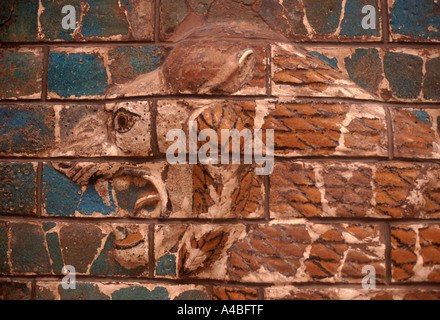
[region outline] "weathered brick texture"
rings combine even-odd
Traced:
[[[80,0],[2,0],[0,4],[0,300],[431,300],[440,300],[440,8],[437,0]],[[242,155],[239,163],[221,164],[189,161],[208,145],[212,154]],[[185,162],[171,163],[168,150],[178,144],[168,134],[177,128],[184,133],[180,145]],[[76,290],[66,289],[61,283],[69,265],[76,270]],[[238,142],[214,140],[233,136],[232,129],[250,133]],[[261,168],[271,168],[272,163],[260,161],[273,159],[273,173],[258,175]],[[264,151],[256,153],[260,132]],[[270,148],[270,130],[274,132],[273,153]]]

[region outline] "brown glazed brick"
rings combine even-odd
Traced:
[[[157,225],[155,231],[155,277],[181,279],[215,279],[222,280],[226,279],[227,270],[225,267],[231,247],[234,242],[244,237],[246,232],[244,224],[211,225],[213,224],[177,224],[173,225]]]
[[[276,164],[274,172],[271,176],[270,205],[271,216],[275,218],[300,217],[364,217],[387,218],[405,218],[409,217],[426,219],[439,217],[440,211],[440,206],[438,194],[440,172],[437,164],[392,162],[386,162],[377,164],[354,162],[347,163],[339,162],[287,162]]]
[[[382,243],[384,234],[380,227],[376,225],[356,225],[356,227],[364,229],[368,236],[359,237],[349,229],[350,225],[342,224],[325,224],[293,222],[290,224],[277,224],[252,226],[244,239],[238,241],[232,246],[228,263],[228,274],[230,279],[245,282],[302,282],[313,281],[336,282],[359,282],[366,276],[361,272],[364,266],[371,265],[376,269],[378,281],[383,282],[385,271],[384,252],[386,246]]]
[[[403,288],[391,288],[383,289],[381,288],[365,290],[361,288],[327,288],[313,289],[290,286],[274,286],[265,289],[265,299],[270,300],[440,300],[440,290]]]
[[[222,129],[235,129],[241,132],[247,128],[252,133],[259,129],[263,129],[263,142],[266,142],[265,130],[274,130],[274,155],[283,157],[320,155],[327,156],[337,155],[366,156],[388,156],[388,139],[385,112],[381,105],[363,105],[343,103],[336,104],[322,103],[301,103],[282,99],[280,100],[249,100],[245,101],[219,100],[208,101],[204,100],[166,100],[158,102],[158,116],[156,122],[158,133],[159,152],[164,153],[175,142],[167,142],[166,137],[169,130],[180,129],[189,135],[188,129],[189,121],[196,121],[198,132],[205,129],[211,129],[215,131],[220,139]],[[249,146],[248,141],[240,140],[240,152],[245,153],[244,146]],[[206,142],[199,142],[199,148]],[[230,151],[234,150],[231,142]]]
[[[241,288],[227,287],[215,286],[213,289],[213,300],[258,300],[258,290],[249,288]]]
[[[255,167],[248,165],[192,165],[193,179],[193,211],[194,215],[200,218],[262,218],[264,215],[264,177],[256,175]]]
[[[324,155],[346,155],[367,156],[371,155],[382,156],[387,156],[387,138],[385,114],[382,106],[375,106],[340,104],[310,103],[308,104],[284,103],[276,103],[274,109],[269,112],[265,119],[262,130],[275,129],[275,154],[281,156]]]
[[[440,155],[439,151],[440,141],[439,133],[436,129],[438,125],[438,121],[440,114],[438,110],[430,109],[392,109],[394,140],[394,150],[395,156],[413,158],[434,158],[438,159]]]
[[[440,282],[440,226],[437,224],[417,225],[392,225],[391,231],[392,243],[392,269],[393,281],[398,282]]]
[[[277,96],[284,97],[333,97],[375,100],[375,95],[369,92],[357,84],[341,71],[303,49],[291,44],[283,43],[272,44],[272,72],[271,76],[272,86],[272,93]]]

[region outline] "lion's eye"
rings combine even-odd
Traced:
[[[137,115],[130,112],[124,109],[119,109],[115,115],[113,122],[114,129],[118,132],[121,133],[125,133],[131,130],[135,123],[138,117]]]

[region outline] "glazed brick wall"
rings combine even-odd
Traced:
[[[434,0],[145,0],[14,0],[1,0],[0,13],[0,299],[220,299],[440,299],[440,5]],[[275,168],[271,176],[257,176],[256,166],[231,165],[220,171],[200,165],[168,165],[166,133],[173,128],[187,130],[187,120],[195,120],[201,129],[275,129]],[[219,92],[200,89],[217,74],[197,69],[198,62],[184,50],[215,56],[216,48],[226,48],[235,38],[234,48],[254,51],[255,64],[244,86]],[[135,111],[137,121],[129,138],[116,132],[109,141],[108,125]],[[159,71],[170,76],[167,85],[136,86],[135,78]],[[77,273],[77,290],[66,290],[61,287],[64,265],[73,265]],[[68,4],[76,9],[76,30],[63,30],[61,9]],[[376,269],[377,289],[362,290],[363,268],[368,264]],[[364,5],[375,7],[377,29],[365,29],[361,25]],[[196,76],[185,83],[171,80],[180,76],[179,70],[193,64]],[[303,61],[295,46],[300,46],[311,55]],[[197,30],[183,47],[177,45],[192,30]],[[149,172],[149,181],[139,178],[137,172]],[[219,26],[215,35],[205,25]],[[226,64],[213,66],[213,72],[226,68]],[[101,180],[89,182],[96,175],[105,176]],[[313,70],[306,77],[301,70]],[[153,195],[151,202],[143,198]]]

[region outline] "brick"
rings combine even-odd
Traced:
[[[347,1],[345,7],[344,16],[342,20],[340,32],[340,37],[349,37],[361,39],[364,41],[372,39],[378,39],[382,36],[381,23],[381,13],[382,9],[380,1],[370,0],[359,0],[355,1]],[[376,18],[374,26],[376,28],[368,29],[364,29],[361,22],[362,22],[366,15],[363,12],[364,6],[372,6],[375,10],[376,14],[375,15]]]
[[[0,17],[0,40],[4,42],[23,42],[27,41],[32,42],[37,40],[38,20],[38,1],[14,0],[6,0],[1,2],[0,9],[1,12]]]
[[[104,92],[108,87],[108,77],[103,58],[101,55],[94,53],[78,52],[56,51],[51,51],[49,58],[48,89],[48,94],[49,98],[90,98],[103,96]]]
[[[440,58],[435,58],[427,61],[426,66],[426,72],[423,85],[424,98],[427,100],[438,101],[440,100],[440,62]]]
[[[369,92],[373,97],[367,98],[372,100],[420,102],[438,101],[438,86],[439,76],[436,67],[438,63],[438,52],[434,49],[404,49],[398,48],[387,50],[376,48],[361,48],[354,46],[342,48],[333,47],[304,46],[308,53],[322,60],[329,66],[341,72],[347,79],[351,79],[354,83]],[[293,88],[290,92],[294,92],[299,88]],[[317,94],[322,95],[322,93],[313,93]]]
[[[213,289],[213,300],[236,300],[234,301],[241,300],[258,300],[258,291],[257,289],[247,288],[241,288],[227,287],[215,286]]]
[[[165,48],[153,46],[136,47],[132,46],[130,47],[118,47],[111,49],[108,53],[108,58],[111,62],[109,65],[110,72],[112,76],[112,83],[119,85],[134,79],[139,76],[156,70],[163,62],[166,54]]]
[[[43,57],[41,49],[2,49],[0,53],[0,99],[37,99],[41,98],[42,88],[42,81],[43,65],[42,61]]]
[[[75,270],[80,273],[84,273],[87,272],[88,262],[94,258],[101,246],[101,243],[105,235],[101,232],[100,228],[88,225],[70,225],[60,228],[59,236],[61,240],[59,245],[62,249],[62,255],[66,264],[69,265],[75,266]]]
[[[266,141],[264,130],[275,130],[275,141],[274,149],[275,155],[285,157],[311,155],[325,155],[388,156],[388,142],[385,113],[381,106],[340,104],[312,103],[303,103],[273,100],[239,101],[216,100],[208,102],[196,100],[184,100],[180,101],[166,100],[158,103],[158,116],[156,120],[159,149],[164,154],[175,141],[166,142],[166,136],[169,131],[175,129],[183,130],[189,137],[188,128],[189,121],[196,121],[198,132],[204,129],[213,129],[221,139],[221,130],[234,128],[240,132],[245,129],[249,129],[252,134],[255,129],[263,129],[263,141]],[[245,155],[248,143],[242,139],[240,143],[240,152]],[[198,146],[199,150],[206,142],[199,142]],[[233,146],[231,142],[228,149],[233,152]],[[220,147],[218,153],[223,152]]]
[[[45,164],[43,170],[43,206],[42,215],[49,217],[103,218],[134,217],[140,219],[163,218],[194,218],[227,219],[239,218],[248,219],[264,217],[264,179],[255,173],[255,167],[246,165],[212,166],[186,165],[170,165],[163,162],[151,164],[133,164],[125,163],[55,162]],[[226,202],[221,199],[231,199]]]
[[[176,94],[194,94],[213,95],[217,94],[251,95],[266,94],[266,55],[264,46],[248,41],[224,41],[188,40],[177,45],[169,54],[161,70],[165,81],[171,93]],[[182,65],[182,57],[186,58]]]
[[[168,132],[172,130],[183,130],[188,138],[188,130],[186,126],[190,120],[191,109],[197,109],[198,105],[193,107],[185,100],[180,101],[170,100],[159,100],[157,106],[156,128],[157,132],[157,141],[160,153],[165,154],[170,146],[174,145],[174,141],[168,141],[166,140]],[[209,106],[215,102],[210,101]],[[187,144],[187,150],[189,150],[189,145]]]
[[[50,52],[49,61],[48,88],[48,97],[52,99],[101,99],[105,97],[110,98],[125,96],[139,96],[163,94],[168,90],[162,78],[158,76],[159,68],[163,63],[169,49],[150,45],[145,46],[121,47],[83,47],[79,48],[69,47],[55,48]],[[148,87],[144,83],[149,83]]]
[[[272,38],[283,36],[291,40],[324,40],[337,41],[341,39],[349,39],[355,41],[369,41],[380,40],[381,32],[380,16],[381,8],[377,0],[360,0],[347,2],[342,8],[343,0],[337,0],[324,3],[316,0],[298,1],[290,1],[282,4],[276,1],[237,1],[233,0],[217,1],[197,1],[187,2],[181,1],[163,1],[161,8],[161,39],[172,41],[182,38],[190,28],[203,28],[226,22],[230,23],[229,30],[233,24],[238,24],[240,28],[250,29],[250,34],[242,34],[247,37],[263,37],[269,33],[271,29],[277,33]],[[360,23],[365,16],[360,13],[365,5],[372,5],[376,10],[376,29],[363,29]],[[229,34],[235,34],[230,29]]]
[[[36,214],[36,188],[37,164],[33,163],[25,164],[12,163],[8,164],[0,164],[0,200],[0,214],[7,216],[12,215],[31,216]]]
[[[440,39],[440,24],[438,18],[438,7],[436,2],[431,0],[415,1],[417,0],[395,0],[397,1],[388,0],[390,19],[391,39],[394,41],[415,41],[438,42]]]
[[[342,104],[311,103],[307,104],[289,103],[284,102],[275,104],[274,110],[269,111],[262,128],[264,130],[271,129],[275,130],[275,155],[284,156],[325,155],[356,155],[361,156],[368,155],[387,156],[387,139],[385,113],[381,107],[362,106]]]
[[[155,275],[158,277],[184,279],[198,278],[205,279],[225,279],[227,271],[225,267],[228,257],[230,249],[234,242],[244,236],[245,232],[245,226],[241,224],[215,226],[206,224],[191,225],[181,224],[179,225],[157,225],[155,231],[155,262],[156,260]],[[163,259],[166,259],[173,264],[164,269]]]
[[[230,255],[227,264],[228,275],[230,279],[245,282],[277,282],[281,283],[314,281],[337,282],[360,282],[365,276],[362,272],[363,266],[370,265],[376,269],[378,282],[383,282],[385,271],[385,264],[384,259],[385,247],[382,242],[383,232],[380,227],[373,225],[355,225],[368,231],[368,237],[359,237],[349,229],[350,225],[340,224],[323,224],[295,223],[281,224],[274,223],[268,226],[252,226],[244,239],[236,241],[230,250]],[[283,236],[273,236],[279,231]]]
[[[440,294],[439,290],[433,289],[388,288],[384,289],[380,288],[364,290],[360,288],[336,288],[314,289],[310,289],[291,286],[273,286],[265,289],[265,299],[270,300],[440,300]]]
[[[11,156],[32,155],[45,155],[55,143],[55,115],[52,107],[40,106],[34,106],[21,105],[17,106],[0,106],[0,154]]]
[[[336,0],[327,1],[323,3],[319,1],[313,0],[305,0],[304,3],[305,9],[308,14],[308,20],[311,26],[317,33],[322,35],[334,33],[338,27],[340,18],[342,11],[342,1]]]
[[[138,101],[140,102],[113,103],[109,103],[105,105],[80,105],[56,106],[58,133],[59,131],[59,142],[50,152],[52,156],[88,157],[109,156],[147,156],[152,155],[151,138],[151,103],[147,101]]]
[[[37,300],[42,300],[209,300],[209,295],[206,287],[198,285],[184,285],[150,284],[130,282],[119,283],[109,282],[77,282],[75,290],[64,290],[60,282],[54,281],[38,281],[36,284]]]
[[[31,296],[32,286],[31,282],[16,281],[12,282],[2,280],[0,283],[0,300],[31,300]]]
[[[384,163],[375,165],[367,163],[301,162],[275,164],[274,172],[271,177],[270,210],[273,218],[299,217],[346,217],[415,218],[427,219],[439,217],[438,192],[438,166],[433,164]]]
[[[44,241],[44,234],[42,228],[38,224],[22,223],[10,223],[10,259],[13,274],[47,274],[51,272],[51,267],[48,253]]]
[[[394,282],[440,282],[439,272],[440,262],[439,256],[440,250],[440,226],[437,224],[410,224],[406,225],[400,224],[393,224],[391,228],[392,246],[391,254],[392,264],[392,274]]]
[[[394,142],[394,152],[397,157],[404,157],[411,158],[415,157],[422,158],[433,158],[437,159],[440,156],[438,151],[439,139],[437,131],[437,125],[440,115],[437,110],[429,109],[401,109],[393,108],[391,112],[393,120]]]
[[[171,168],[165,163],[134,165],[119,163],[110,163],[69,162],[45,164],[43,171],[43,216],[94,217],[124,217],[151,218],[186,217],[191,216],[192,194],[190,186],[192,174],[188,165],[177,165]],[[181,178],[182,184],[175,184]]]
[[[375,100],[374,96],[350,79],[346,74],[319,58],[292,44],[280,43],[272,45],[272,72],[271,76],[272,84],[272,92],[274,95],[288,97],[336,97]],[[317,50],[309,50],[312,52]]]
[[[195,121],[197,126],[197,132],[199,136],[202,130],[209,129],[215,130],[220,142],[222,138],[222,130],[230,130],[235,129],[241,131],[248,128],[253,134],[256,120],[257,103],[251,100],[245,101],[211,100],[207,101],[201,100],[164,100],[158,102],[158,115],[156,120],[156,124],[158,139],[159,151],[165,155],[169,147],[173,145],[176,141],[166,141],[168,132],[175,129],[183,130],[188,138],[189,136],[189,121]],[[240,142],[239,150],[232,145],[232,140],[229,144],[229,151],[244,153],[244,147],[248,141],[241,139]],[[198,141],[198,148],[199,150],[206,142]],[[218,153],[221,154],[223,146],[219,146]],[[189,152],[189,139],[187,139],[187,152]]]
[[[161,5],[161,20],[162,22],[160,28],[161,38],[164,39],[171,36],[174,32],[177,26],[184,21],[187,16],[190,12],[190,9],[185,1],[178,0],[180,1],[164,0]]]
[[[109,276],[125,276],[138,277],[148,275],[148,226],[125,224],[88,224],[66,223],[20,223],[10,222],[6,224],[10,230],[8,235],[10,246],[10,257],[7,262],[11,267],[10,271],[4,270],[3,274],[14,275],[63,275],[62,269],[66,264],[74,267],[78,275]]]
[[[261,1],[261,6],[259,10],[259,13],[263,20],[269,24],[272,28],[281,33],[288,36],[293,37],[295,36],[300,37],[305,37],[308,35],[308,31],[303,21],[305,16],[304,8],[302,6],[299,1],[292,1],[286,4],[275,1]],[[286,15],[281,19],[278,18],[282,16],[282,12],[287,9],[290,15]]]
[[[257,175],[255,171],[255,167],[247,165],[225,165],[217,166],[209,165],[205,166],[201,165],[193,165],[192,169],[193,173],[193,211],[196,216],[200,218],[215,218],[219,219],[230,218],[260,218],[264,217],[264,182],[262,177]],[[231,199],[226,202],[222,199]]]
[[[137,0],[128,2],[106,1],[100,0],[79,2],[81,1],[55,1],[43,0],[40,5],[39,19],[41,26],[41,30],[39,34],[39,39],[47,41],[57,41],[61,40],[68,41],[106,41],[153,40],[154,8],[154,1],[148,0]],[[71,5],[75,8],[76,18],[76,28],[65,30],[62,26],[62,20],[68,14],[61,14],[61,10],[66,5]]]
[[[353,80],[363,88],[370,92],[374,93],[378,92],[380,86],[384,78],[382,67],[382,61],[379,54],[379,50],[372,48],[374,49],[356,49],[356,52],[352,55],[345,58],[345,63],[348,73]]]
[[[10,267],[8,255],[8,251],[9,247],[8,242],[8,226],[4,222],[0,223],[0,274],[6,274],[10,272]]]

